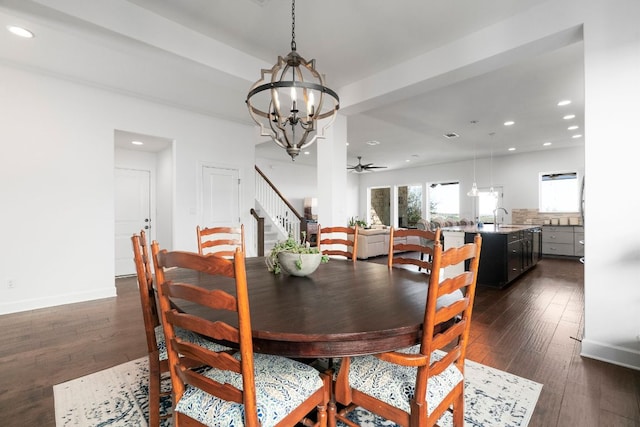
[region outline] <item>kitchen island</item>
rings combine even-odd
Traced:
[[[475,234],[480,233],[483,237],[478,276],[478,284],[481,285],[502,288],[511,283],[527,271],[535,266],[541,257],[542,235],[540,226],[507,224],[503,225],[486,224],[482,227],[472,226],[458,226],[442,228],[445,248],[466,243],[472,242]]]

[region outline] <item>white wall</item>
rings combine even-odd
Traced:
[[[578,2],[576,9],[584,12],[585,67],[586,177],[585,278],[585,335],[581,345],[583,355],[640,369],[640,242],[640,233],[635,226],[622,226],[633,221],[640,211],[640,198],[632,192],[637,182],[638,161],[634,151],[638,143],[637,132],[633,130],[638,120],[640,92],[640,33],[638,26],[640,3],[636,0]]]
[[[199,220],[196,177],[200,161],[236,166],[241,169],[242,185],[241,213],[243,222],[251,224],[249,208],[253,206],[254,182],[253,176],[254,152],[257,135],[255,128],[208,117],[5,66],[0,66],[1,95],[0,115],[3,119],[0,164],[0,237],[0,314],[115,295],[114,272],[114,129],[123,129],[144,134],[163,136],[175,140],[175,151],[169,168],[167,156],[159,163],[158,172],[175,174],[172,212],[169,218],[173,232],[173,242],[159,242],[165,247],[189,250],[196,250],[195,228]],[[254,232],[247,232],[247,245],[253,246]],[[8,289],[7,280],[13,280],[14,288]],[[158,206],[167,209],[166,199]]]

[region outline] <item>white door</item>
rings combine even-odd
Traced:
[[[199,226],[204,227],[227,226],[238,226],[240,223],[239,206],[240,195],[239,174],[239,169],[213,167],[204,165],[202,168],[202,220]]]
[[[133,233],[138,233],[144,228],[147,235],[147,241],[151,241],[150,190],[150,171],[116,168],[115,173],[115,272],[116,276],[136,274],[131,239]]]

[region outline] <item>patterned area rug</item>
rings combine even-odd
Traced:
[[[148,408],[148,381],[148,363],[146,357],[54,386],[56,426],[120,426],[124,427],[147,426]],[[526,427],[529,422],[542,388],[541,384],[468,360],[465,366],[466,379],[465,388],[465,427]],[[395,426],[395,424],[379,418],[364,410],[356,410],[351,417],[364,427]],[[451,418],[445,415],[440,422],[442,427],[451,426]],[[170,427],[172,421],[168,420],[163,427]],[[164,407],[170,407],[168,400]]]

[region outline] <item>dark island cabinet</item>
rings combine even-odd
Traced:
[[[514,281],[521,275],[536,265],[540,258],[541,250],[541,233],[539,228],[530,228],[530,229],[507,232],[480,232],[483,238],[478,277],[478,284],[481,285],[502,288]],[[465,243],[473,242],[475,233],[465,233]]]

